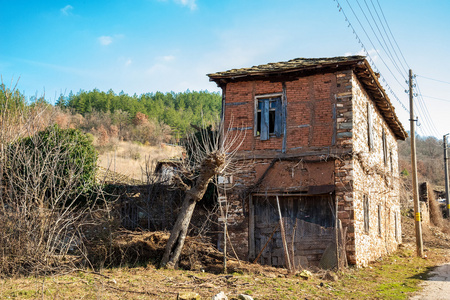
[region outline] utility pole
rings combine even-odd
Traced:
[[[444,158],[445,181],[445,185],[446,203],[446,214],[447,218],[450,218],[450,208],[449,189],[448,170],[448,164],[447,145],[447,136],[450,134],[443,135]]]
[[[410,111],[410,123],[411,145],[411,163],[412,167],[413,197],[414,203],[415,221],[416,243],[417,256],[423,257],[423,245],[422,234],[421,217],[419,201],[418,192],[418,186],[417,167],[416,154],[415,131],[415,123],[416,119],[414,119],[413,94],[413,76],[411,68],[409,71],[409,89]]]

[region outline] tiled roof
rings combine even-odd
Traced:
[[[303,69],[313,68],[315,69],[337,64],[353,63],[359,61],[364,61],[365,57],[363,56],[340,56],[342,57],[322,58],[298,58],[283,62],[270,63],[261,65],[254,66],[249,68],[232,69],[227,71],[208,74],[211,81],[222,78],[229,78],[245,76],[260,75],[272,73],[276,73],[286,71],[293,71]]]

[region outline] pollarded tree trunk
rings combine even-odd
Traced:
[[[206,191],[208,185],[211,180],[222,168],[225,164],[225,155],[217,151],[207,154],[199,167],[198,171],[199,175],[195,181],[194,185],[187,191],[181,209],[166,246],[164,255],[161,262],[161,266],[164,267],[173,269],[178,261],[183,247],[189,225],[197,202],[201,200]]]

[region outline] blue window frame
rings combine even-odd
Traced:
[[[264,97],[258,97],[256,105],[255,135],[260,136],[260,140],[268,140],[272,134],[273,135],[280,138],[282,131],[282,105],[281,94],[280,96]]]

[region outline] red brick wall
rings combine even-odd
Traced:
[[[333,111],[336,105],[336,74],[332,73],[314,75],[285,82],[286,92],[286,131],[286,152],[291,153],[318,147],[332,146],[334,128],[336,125],[333,119]],[[255,102],[255,96],[283,92],[283,83],[262,80],[228,83],[226,87],[225,114],[225,125],[234,128],[245,128],[246,133],[245,140],[240,150],[245,151],[272,150],[281,150],[284,136],[278,137],[272,136],[266,141],[261,141],[259,136],[254,136]]]

